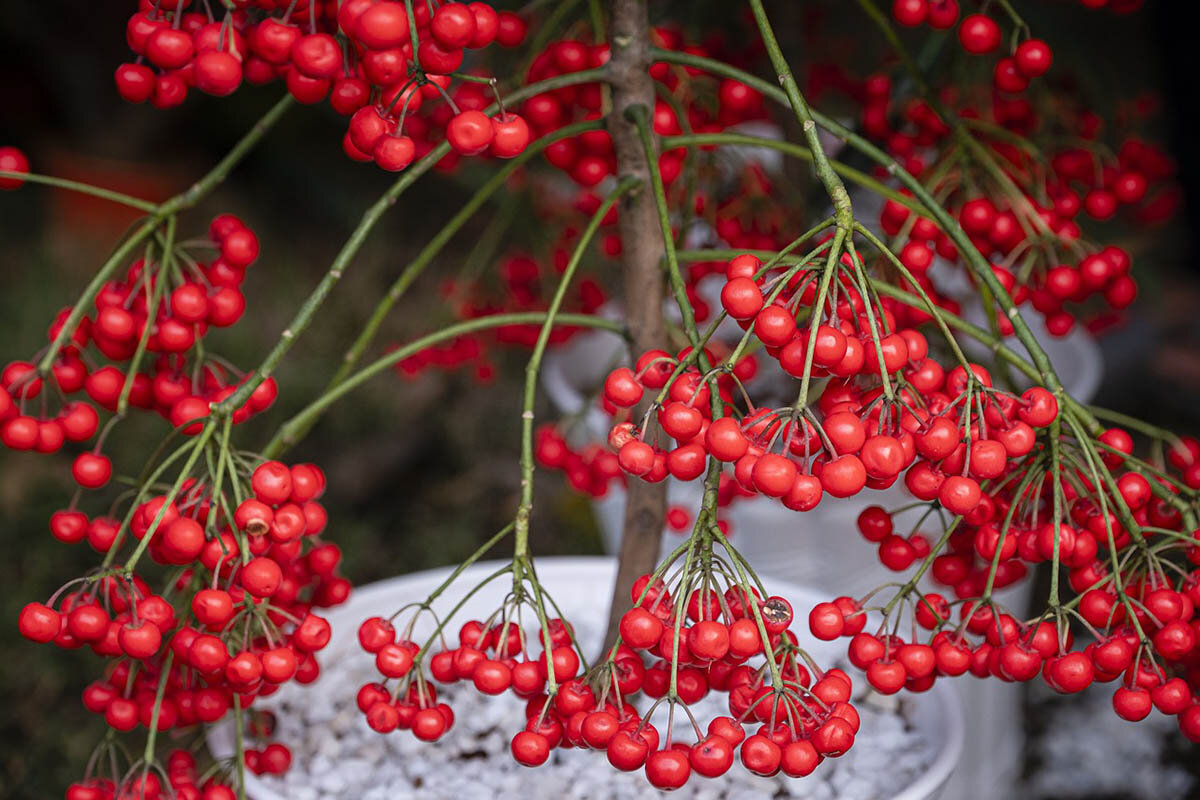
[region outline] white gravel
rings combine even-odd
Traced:
[[[1126,797],[1130,800],[1182,800],[1195,797],[1196,779],[1183,766],[1163,762],[1168,741],[1182,741],[1175,718],[1153,711],[1145,720],[1135,723],[1122,720],[1112,711],[1111,698],[1116,684],[1095,684],[1079,696],[1062,698],[1034,681],[1034,702],[1049,705],[1045,730],[1030,742],[1031,752],[1039,763],[1029,776],[1023,797],[1081,800],[1096,797]]]

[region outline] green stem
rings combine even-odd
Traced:
[[[158,220],[152,217],[141,223],[113,252],[96,273],[76,301],[54,340],[38,365],[38,371],[43,376],[49,375],[55,360],[61,350],[73,333],[99,291],[126,261],[132,253],[158,226]]]
[[[1037,380],[1066,400],[1061,384],[1047,356],[1021,316],[1007,291],[996,276],[987,260],[982,256],[958,223],[932,196],[923,185],[894,159],[868,140],[831,118],[810,109],[812,119],[819,125],[884,168],[910,190],[939,227],[948,235],[977,278],[988,286],[1009,317],[1019,341],[1029,352],[1038,370]],[[680,64],[743,82],[779,103],[789,103],[785,92],[752,74],[717,60],[687,53],[651,48],[651,55],[657,61]]]
[[[598,129],[602,124],[597,120],[569,125],[530,143],[524,152],[499,169],[442,228],[404,269],[373,311],[366,324],[345,355],[341,364],[326,388],[331,388],[345,379],[373,341],[384,320],[396,303],[416,279],[471,217],[477,212],[488,199],[507,183],[508,178],[535,155],[539,154],[550,144],[586,131]]]
[[[462,335],[509,325],[545,323],[547,312],[515,312],[480,317],[452,325],[422,337],[377,359],[325,392],[280,426],[262,453],[267,458],[277,458],[301,439],[301,432],[307,431],[334,402],[372,378],[403,360],[426,348]],[[557,314],[557,324],[606,330],[622,335],[626,333],[620,323],[596,316],[577,314]]]
[[[869,229],[857,222],[854,229],[870,242],[916,290],[926,310],[934,320],[947,343],[953,352],[960,365],[969,372],[969,364],[958,343],[943,318],[941,311],[933,302],[926,291],[899,258]],[[998,342],[999,338],[992,339]]]
[[[245,379],[237,391],[214,409],[214,415],[219,416],[230,413],[244,403],[257,386],[269,377],[297,339],[309,326],[315,314],[344,273],[375,226],[403,193],[450,151],[450,144],[444,141],[407,169],[403,175],[373,204],[364,213],[359,223],[334,259],[325,275],[297,312],[292,321],[282,332],[279,340],[257,369]],[[516,103],[530,96],[554,89],[599,80],[604,74],[602,67],[553,77],[522,88],[509,95],[509,103]],[[488,115],[499,109],[493,104],[484,110]]]
[[[943,103],[920,67],[905,47],[890,19],[873,0],[857,0],[859,4],[880,30],[896,52],[913,80],[917,85],[930,107],[952,130],[956,139],[976,160],[1001,188],[1013,203],[1021,208],[1023,214],[1021,218],[1023,228],[1030,221],[1039,228],[1039,234],[1045,235],[1054,233],[1032,205],[1024,192],[1020,190],[976,136],[973,136],[957,115],[950,113]]]
[[[213,424],[206,424],[197,436],[192,445],[192,451],[171,488],[167,494],[163,503],[125,566],[126,573],[131,575],[143,552],[148,546],[166,514],[168,509],[178,495],[184,483],[216,429]]]
[[[596,211],[583,232],[563,273],[548,309],[532,354],[526,366],[522,422],[522,441],[520,462],[521,476],[521,499],[515,520],[514,563],[514,582],[522,578],[523,562],[529,555],[528,543],[529,521],[532,508],[534,463],[533,442],[534,407],[539,371],[555,320],[558,315],[568,287],[591,241],[607,213],[620,198],[641,183],[639,179],[630,177],[621,181]]]
[[[146,212],[151,213],[157,210],[157,204],[129,195],[85,183],[67,179],[33,173],[22,173],[0,170],[0,178],[16,178],[30,183],[39,184],[62,189],[107,200]]]
[[[39,374],[47,376],[58,354],[74,332],[80,321],[87,312],[87,308],[98,292],[136,247],[156,230],[162,221],[194,205],[224,180],[236,164],[241,161],[275,123],[292,103],[290,95],[286,95],[269,110],[210,171],[188,189],[156,207],[150,217],[140,224],[104,263],[71,309],[58,334],[38,365]]]
[[[291,95],[285,95],[269,110],[260,119],[210,171],[187,190],[160,205],[154,215],[160,219],[190,208],[197,203],[217,186],[222,183],[232,170],[267,133],[293,103]]]
[[[783,54],[762,4],[762,0],[750,0],[750,6],[769,58],[812,152],[814,167],[834,206],[836,219],[839,227],[849,230],[853,223],[853,213],[850,198],[841,179],[833,169],[825,153],[817,131],[817,124]]]
[[[129,365],[128,372],[119,397],[116,413],[118,417],[124,417],[127,411],[129,399],[139,369],[147,349],[149,340],[157,319],[157,312],[169,280],[169,273],[176,232],[176,217],[172,216],[167,220],[167,229],[160,267],[152,295],[147,307],[147,317],[144,329]],[[148,274],[152,268],[148,259],[143,268]]]
[[[791,142],[755,136],[737,132],[728,131],[717,133],[685,134],[665,137],[661,140],[664,151],[680,147],[731,146],[760,147],[774,150],[799,159],[812,162],[814,157],[811,149]],[[915,212],[921,213],[923,206],[910,197],[888,186],[862,171],[836,160],[830,160],[830,165],[836,173],[873,193],[886,198]]]
[[[811,317],[809,339],[807,343],[801,385],[796,404],[798,410],[807,406],[808,397],[819,326],[830,283],[838,268],[841,247],[847,235],[848,229],[839,226],[835,233],[812,308],[813,312]]]
[[[143,759],[148,767],[154,760],[156,739],[158,731],[158,722],[165,692],[169,677],[174,655],[174,651],[168,646],[166,656],[162,664],[160,679],[157,686],[151,718]]]
[[[1105,408],[1088,405],[1087,410],[1096,417],[1116,423],[1124,427],[1130,428],[1151,438],[1174,443],[1179,441],[1179,437],[1172,432],[1125,414]]]
[[[679,267],[674,238],[671,227],[665,189],[654,148],[653,135],[649,120],[649,110],[643,105],[638,104],[628,107],[625,112],[626,118],[636,126],[645,156],[651,180],[651,186],[656,205],[657,215],[662,235],[670,285],[682,318],[684,330],[693,346],[698,345],[699,339],[693,311]],[[701,366],[707,368],[706,363]]]

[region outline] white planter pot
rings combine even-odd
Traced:
[[[892,509],[912,502],[912,495],[899,483],[885,491],[868,490],[846,500],[825,496],[817,508],[805,513],[792,512],[770,497],[740,498],[720,515],[730,523],[733,543],[760,572],[820,590],[830,597],[842,594],[856,596],[897,577],[878,562],[876,547],[859,536],[855,524],[860,510],[874,503]],[[969,719],[988,719],[987,726],[973,726],[967,733],[964,761],[973,767],[954,775],[946,796],[991,800],[1008,800],[1020,773],[1024,739],[1020,690],[997,681],[962,678],[955,682]],[[610,423],[607,416],[589,400],[589,393],[602,379],[604,370],[622,356],[620,339],[606,333],[587,333],[548,355],[543,366],[543,387],[561,414],[583,414],[581,427],[590,439],[603,441]],[[1049,354],[1069,393],[1082,402],[1088,402],[1097,391],[1103,372],[1099,348],[1087,332],[1079,328],[1063,339],[1049,336],[1036,313],[1028,315],[1035,335]],[[608,552],[617,552],[624,518],[625,489],[614,483],[607,494],[591,503]],[[699,507],[702,493],[701,481],[684,482],[668,479],[668,501],[693,511]],[[1030,600],[1031,581],[998,593],[999,601],[1023,613]],[[897,516],[897,529],[906,534],[919,519],[920,508]],[[679,534],[663,531],[662,552],[667,553],[682,541]],[[987,355],[964,337],[964,347],[969,357]],[[967,317],[983,325],[982,311],[967,309]],[[1021,353],[1021,346],[1014,338],[1008,343]]]
[[[941,795],[960,757],[964,731],[962,710],[956,694],[946,683],[939,683],[928,693],[903,698],[901,711],[932,754],[923,772],[890,797],[894,800],[933,800]],[[613,559],[598,558],[545,558],[538,561],[539,579],[577,628],[589,653],[596,649],[616,568]],[[357,645],[356,632],[361,620],[374,615],[388,616],[405,603],[425,598],[450,573],[445,568],[394,578],[355,590],[348,604],[331,611],[332,640],[320,658],[327,673],[333,664],[355,659],[371,664],[371,657]],[[321,708],[352,701],[357,686],[321,679],[309,687],[290,685],[265,702],[267,706],[285,701],[301,707]],[[502,578],[482,589],[464,605],[452,630],[463,620],[486,616],[502,602],[511,585]],[[469,588],[496,570],[498,562],[473,565],[458,578],[459,592],[452,588],[434,605],[437,611],[446,612]],[[278,781],[247,775],[247,794],[253,800],[295,800],[296,792]],[[767,588],[791,599],[799,620],[824,596],[814,591],[773,579]],[[798,624],[795,631],[819,664],[830,665],[841,655],[841,644],[816,641]],[[541,769],[519,770],[519,784],[509,796],[535,796],[546,791]],[[218,758],[229,757],[234,751],[232,725],[228,723],[210,730],[209,745]],[[643,776],[619,774],[606,767],[587,797],[615,797],[606,781],[635,780],[644,785]],[[856,746],[846,757],[818,768],[817,774],[800,782],[816,780],[822,769],[834,769],[869,745],[866,718]],[[421,746],[420,757],[433,769],[443,742],[452,743],[455,728],[439,744]],[[487,770],[489,764],[512,763],[506,745],[482,760],[480,769]],[[709,781],[696,778],[681,795],[703,787],[717,788],[721,780]],[[598,755],[567,750],[566,756],[595,760]],[[296,751],[292,770],[304,770],[303,753]],[[418,637],[428,634],[433,626],[427,621],[417,626]],[[590,632],[580,621],[597,617]],[[320,797],[360,797],[352,794],[324,794]],[[290,721],[281,717],[279,727],[286,731]],[[833,797],[851,800],[858,796],[852,793]],[[686,741],[684,729],[679,727],[680,738]],[[390,737],[412,737],[402,732]],[[405,794],[392,794],[388,797],[409,797]],[[767,781],[746,776],[744,780]],[[736,762],[733,771],[743,769]]]

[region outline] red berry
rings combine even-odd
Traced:
[[[508,113],[491,120],[493,131],[491,146],[492,155],[502,158],[512,158],[524,152],[531,139],[531,133],[528,125],[522,117],[516,114]]]
[[[473,155],[483,152],[491,143],[494,133],[491,120],[482,111],[471,110],[461,112],[452,118],[446,130],[446,137],[455,151],[464,155]]]
[[[511,743],[511,749],[514,759],[520,764],[531,767],[538,766],[546,762],[549,757],[550,747],[546,737],[538,733],[527,731],[521,731],[514,736]]]
[[[198,55],[193,62],[194,86],[207,94],[223,97],[233,93],[241,84],[243,77],[242,64],[235,56],[228,52],[220,51],[210,51]]]
[[[690,776],[691,770],[688,753],[675,749],[657,750],[649,754],[645,766],[645,773],[649,782],[658,789],[668,791],[682,787],[687,781]]]
[[[24,606],[19,616],[18,627],[21,634],[27,638],[40,643],[45,643],[51,641],[59,634],[61,623],[61,617],[57,612],[41,603],[31,602]]]
[[[72,474],[77,483],[84,488],[95,489],[102,487],[107,484],[112,474],[112,466],[110,460],[105,456],[95,453],[82,453],[75,460],[72,467]]]
[[[1017,48],[1014,55],[1016,67],[1026,78],[1035,78],[1047,73],[1052,65],[1053,55],[1050,47],[1044,41],[1037,39],[1030,39],[1021,43]]]
[[[376,164],[382,169],[393,172],[402,170],[411,164],[415,156],[415,144],[412,139],[406,136],[384,135],[377,140],[372,156]]]
[[[990,53],[999,47],[1001,40],[1001,32],[999,26],[995,21],[983,14],[971,14],[964,18],[958,32],[960,42],[965,50],[969,53],[979,55]]]
[[[407,14],[403,3],[384,0],[368,7],[357,18],[353,31],[348,31],[367,47],[374,50],[382,50],[400,46],[409,41],[410,32]]]
[[[434,13],[430,23],[430,31],[435,39],[444,47],[460,49],[469,45],[476,34],[476,24],[474,15],[466,5],[454,1],[441,6]]]
[[[143,103],[150,99],[154,92],[155,84],[155,77],[152,69],[144,64],[126,63],[118,66],[114,76],[118,94],[126,101],[132,103]],[[0,188],[4,184],[0,182]]]

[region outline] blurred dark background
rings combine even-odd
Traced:
[[[330,537],[346,552],[344,571],[356,584],[457,560],[506,521],[515,505],[519,353],[499,354],[497,378],[481,388],[467,372],[431,372],[412,382],[385,375],[333,411],[291,458],[318,462],[329,476]],[[5,3],[0,19],[0,143],[23,147],[36,171],[86,180],[153,199],[171,196],[204,172],[282,92],[281,87],[245,88],[221,101],[194,93],[183,107],[167,112],[122,103],[112,87],[112,69],[128,57],[123,31],[132,2],[53,2]],[[14,620],[23,603],[44,597],[95,562],[87,546],[67,547],[49,537],[45,520],[71,493],[67,454],[50,458],[0,450],[0,798],[54,798],[79,774],[104,726],[77,701],[98,664],[94,656],[29,644],[18,637]],[[392,180],[376,168],[349,163],[340,149],[344,123],[327,108],[296,107],[219,190],[184,220],[181,235],[201,234],[216,212],[240,213],[260,235],[263,254],[247,278],[248,314],[235,328],[212,336],[219,351],[243,367],[255,365],[324,270],[363,210]],[[1134,264],[1143,291],[1128,320],[1102,337],[1107,372],[1098,402],[1192,432],[1200,428],[1195,398],[1200,387],[1200,286],[1194,265],[1197,204],[1186,204],[1178,219],[1139,243]],[[1176,155],[1185,195],[1199,186],[1190,111],[1196,74],[1191,28],[1180,19],[1184,4],[1153,0],[1134,17],[1080,12],[1074,3],[1017,2],[1030,16],[1036,34],[1054,43],[1058,64],[1083,66],[1100,103],[1150,90],[1159,94],[1161,112],[1152,133]],[[71,301],[132,217],[110,204],[30,186],[17,193],[0,193],[0,362],[29,357],[43,345],[53,313]],[[465,198],[473,167],[461,178],[430,174],[385,219],[278,374],[283,392],[275,410],[241,429],[242,442],[257,444],[323,385],[376,299],[423,242]],[[541,553],[597,553],[601,548],[586,501],[566,491],[559,476],[542,476],[534,544]],[[463,231],[389,319],[381,343],[404,340],[447,320],[430,299],[440,281],[453,276],[489,217],[486,211]],[[146,442],[163,424],[146,420]],[[785,46],[801,34],[784,27]]]

